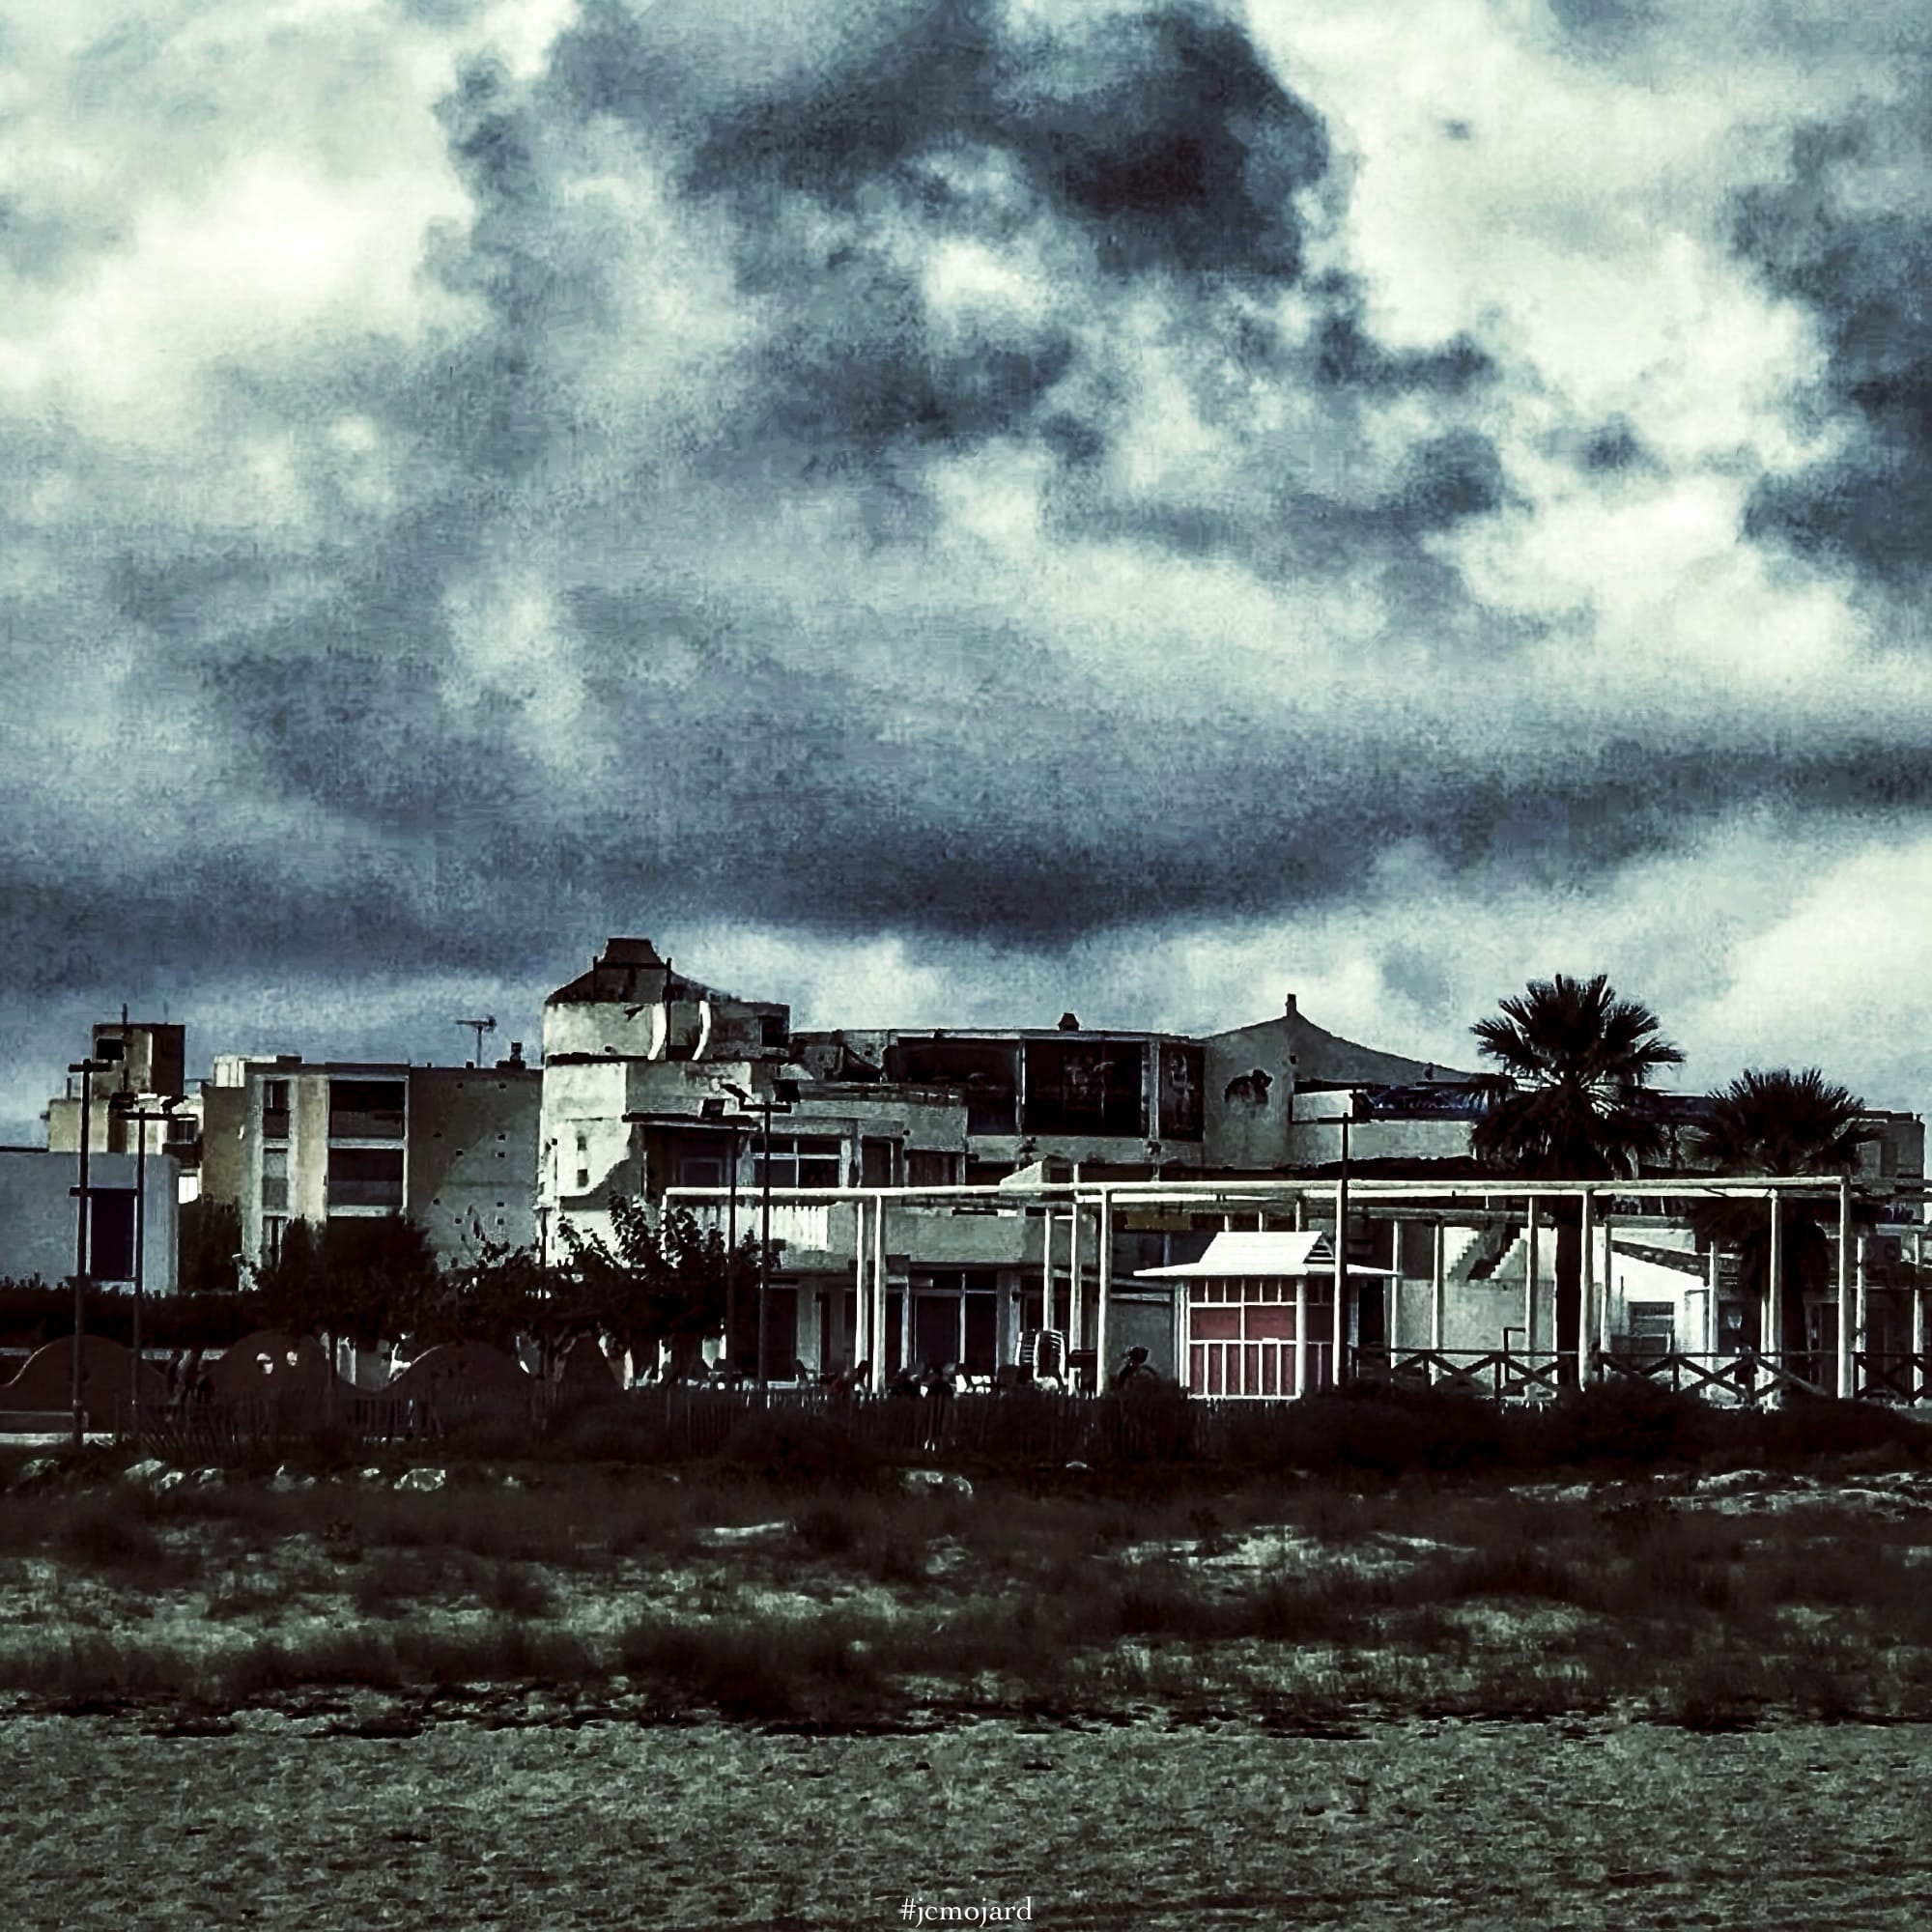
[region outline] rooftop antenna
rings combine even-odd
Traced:
[[[476,1035],[475,1065],[480,1066],[483,1063],[483,1036],[497,1028],[497,1022],[494,1016],[487,1016],[479,1019],[467,1019],[456,1022],[461,1026],[472,1029]]]

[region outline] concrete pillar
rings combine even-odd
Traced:
[[[1704,1352],[1714,1356],[1719,1352],[1721,1321],[1720,1297],[1721,1272],[1721,1250],[1714,1241],[1707,1255],[1707,1301],[1704,1343]]]

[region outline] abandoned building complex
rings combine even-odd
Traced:
[[[408,1213],[446,1263],[473,1260],[486,1245],[557,1256],[567,1233],[609,1234],[617,1202],[680,1207],[742,1239],[769,1221],[780,1255],[765,1293],[762,1364],[757,1308],[742,1296],[724,1350],[775,1381],[934,1364],[990,1376],[1054,1334],[1088,1385],[1130,1349],[1199,1394],[1293,1396],[1336,1373],[1338,1347],[1549,1350],[1556,1241],[1498,1182],[1489,1206],[1469,1142],[1484,1102],[1473,1075],[1340,1038],[1301,1014],[1293,996],[1268,1019],[1202,1037],[1083,1024],[1072,1012],[1038,1028],[795,1030],[785,1004],[736,998],[688,978],[644,938],[616,938],[544,1003],[540,1063],[516,1044],[495,1065],[426,1066],[224,1055],[190,1095],[181,1028],[126,1020],[96,1027],[92,1108],[74,1082],[48,1106],[48,1148],[0,1153],[0,1204],[35,1199],[0,1226],[49,1227],[63,1209],[70,1265],[75,1226],[68,1188],[85,1110],[101,1188],[126,1187],[144,1133],[149,1170],[166,1176],[151,1208],[150,1254],[180,1192],[234,1206],[248,1264],[272,1260],[290,1221]],[[1611,1349],[1720,1352],[1740,1345],[1745,1314],[1722,1257],[1700,1249],[1667,1184],[1685,1175],[1698,1102],[1662,1094],[1669,1161],[1589,1236],[1595,1337]],[[1867,1338],[1918,1336],[1924,1310],[1887,1290],[1886,1261],[1918,1240],[1924,1137],[1917,1116],[1874,1113],[1859,1189],[1889,1215],[1860,1246]],[[44,1237],[24,1267],[18,1234],[0,1272],[65,1272]],[[116,1279],[126,1243],[97,1227],[92,1273]],[[1352,1183],[1344,1255],[1336,1255],[1336,1182]],[[1453,1200],[1391,1192],[1432,1181],[1460,1183]]]

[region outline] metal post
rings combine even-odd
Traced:
[[[1067,1302],[1067,1378],[1069,1388],[1073,1380],[1070,1357],[1073,1351],[1083,1346],[1084,1309],[1080,1279],[1070,1264],[1077,1255],[1077,1237],[1072,1231],[1077,1218],[1077,1208],[1067,1215],[1069,1246],[1069,1283]]]
[[[1050,1206],[1042,1209],[1041,1313],[1040,1330],[1049,1331],[1056,1327],[1054,1313],[1053,1243],[1056,1218]]]
[[[1858,1352],[1868,1354],[1871,1347],[1868,1321],[1867,1236],[1861,1233],[1856,1238],[1855,1248],[1856,1264],[1855,1288],[1855,1348]],[[1870,1370],[1867,1364],[1865,1382],[1870,1387]],[[1852,1393],[1857,1394],[1855,1358],[1855,1385]]]
[[[769,1090],[763,1097],[761,1237],[758,1276],[756,1387],[762,1402],[767,1386],[767,1336],[771,1198],[771,1125],[773,1097]]]
[[[1304,1272],[1295,1276],[1295,1329],[1293,1357],[1294,1396],[1299,1398],[1308,1394],[1308,1275]]]
[[[1849,1400],[1854,1392],[1854,1375],[1852,1322],[1851,1250],[1852,1240],[1850,1178],[1846,1176],[1839,1182],[1836,1300],[1837,1308],[1837,1393],[1840,1399]]]
[[[1069,1312],[1069,1350],[1079,1345],[1084,1322],[1084,1307],[1081,1229],[1083,1213],[1076,1195],[1072,1200],[1067,1217],[1068,1238]],[[1096,1353],[1095,1385],[1099,1385],[1104,1370],[1104,1353]]]
[[[1715,1240],[1709,1249],[1707,1271],[1708,1278],[1705,1330],[1705,1351],[1714,1357],[1719,1353],[1720,1342],[1720,1302],[1721,1250]]]
[[[1781,1326],[1783,1289],[1783,1215],[1778,1192],[1775,1188],[1769,1192],[1771,1221],[1768,1279],[1764,1306],[1760,1312],[1760,1351],[1776,1357],[1783,1352]],[[1845,1323],[1849,1307],[1841,1300],[1840,1321]]]
[[[1095,1390],[1105,1386],[1107,1357],[1107,1337],[1113,1260],[1113,1215],[1110,1190],[1102,1187],[1099,1198],[1099,1225],[1097,1238],[1095,1302]],[[1077,1281],[1077,1236],[1075,1254]]]
[[[1600,1302],[1599,1348],[1605,1356],[1610,1352],[1613,1335],[1615,1281],[1613,1233],[1610,1208],[1606,1206],[1603,1222],[1604,1266]]]
[[[863,1359],[862,1339],[869,1334],[870,1328],[867,1202],[862,1198],[854,1202],[855,1289],[854,1320],[850,1331],[845,1338],[853,1387],[857,1386],[857,1369]]]
[[[1531,1195],[1527,1202],[1525,1236],[1526,1252],[1525,1268],[1525,1353],[1533,1356],[1537,1346],[1537,1305],[1540,1283],[1538,1200]]]
[[[1921,1401],[1928,1392],[1923,1363],[1925,1352],[1925,1299],[1922,1278],[1922,1233],[1915,1232],[1913,1236],[1912,1292],[1912,1350],[1915,1361],[1911,1383],[1914,1402]]]
[[[1446,1227],[1439,1215],[1435,1222],[1432,1264],[1432,1286],[1430,1346],[1431,1351],[1438,1354],[1444,1346],[1446,1320]],[[1431,1380],[1435,1380],[1437,1370],[1432,1366]]]
[[[1332,1357],[1329,1380],[1332,1385],[1339,1385],[1344,1377],[1347,1329],[1348,1188],[1345,1153],[1344,1174],[1337,1181],[1335,1199],[1335,1232],[1333,1264]],[[1348,1124],[1344,1122],[1344,1145],[1346,1150]]]
[[[1595,1249],[1592,1195],[1586,1186],[1581,1195],[1580,1215],[1581,1276],[1579,1286],[1580,1306],[1578,1311],[1577,1378],[1579,1386],[1588,1380],[1591,1373],[1595,1312]]]
[[[872,1364],[871,1383],[874,1393],[884,1391],[887,1378],[886,1354],[888,1327],[887,1295],[888,1290],[887,1252],[888,1206],[885,1196],[876,1196],[876,1208],[872,1263],[873,1275],[872,1319],[875,1325],[873,1345],[869,1350]]]
[[[734,1124],[729,1128],[729,1154],[724,1325],[723,1353],[727,1378],[737,1372],[733,1354],[735,1348],[735,1282],[737,1270],[737,1219],[740,1139],[738,1127]]]
[[[90,1059],[69,1069],[80,1072],[82,1081],[82,1112],[79,1137],[73,1328],[71,1357],[71,1383],[72,1446],[77,1452],[84,1443],[83,1388],[83,1348],[87,1270],[91,1260],[89,1172],[91,1130],[91,1076],[95,1065]]]
[[[145,1231],[145,1149],[148,1115],[138,1112],[135,1117],[137,1134],[134,1247],[134,1287],[132,1331],[131,1395],[133,1406],[133,1435],[137,1447],[141,1437],[140,1404]]]

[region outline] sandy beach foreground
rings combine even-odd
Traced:
[[[1050,1927],[1425,1927],[1920,1926],[1932,1920],[1932,1726],[1793,1725],[1719,1736],[1606,1719],[1529,1723],[1388,1720],[1335,1737],[1280,1736],[1244,1726],[1032,1727],[1003,1719],[880,1736],[779,1736],[736,1725],[431,1723],[414,1736],[361,1737],[336,1719],[253,1713],[221,1735],[176,1735],[130,1718],[16,1718],[0,1724],[0,1818],[10,1919],[23,1929],[202,1924],[330,1927],[862,1927],[904,1925],[906,1903],[1032,1905],[1034,1924]]]

